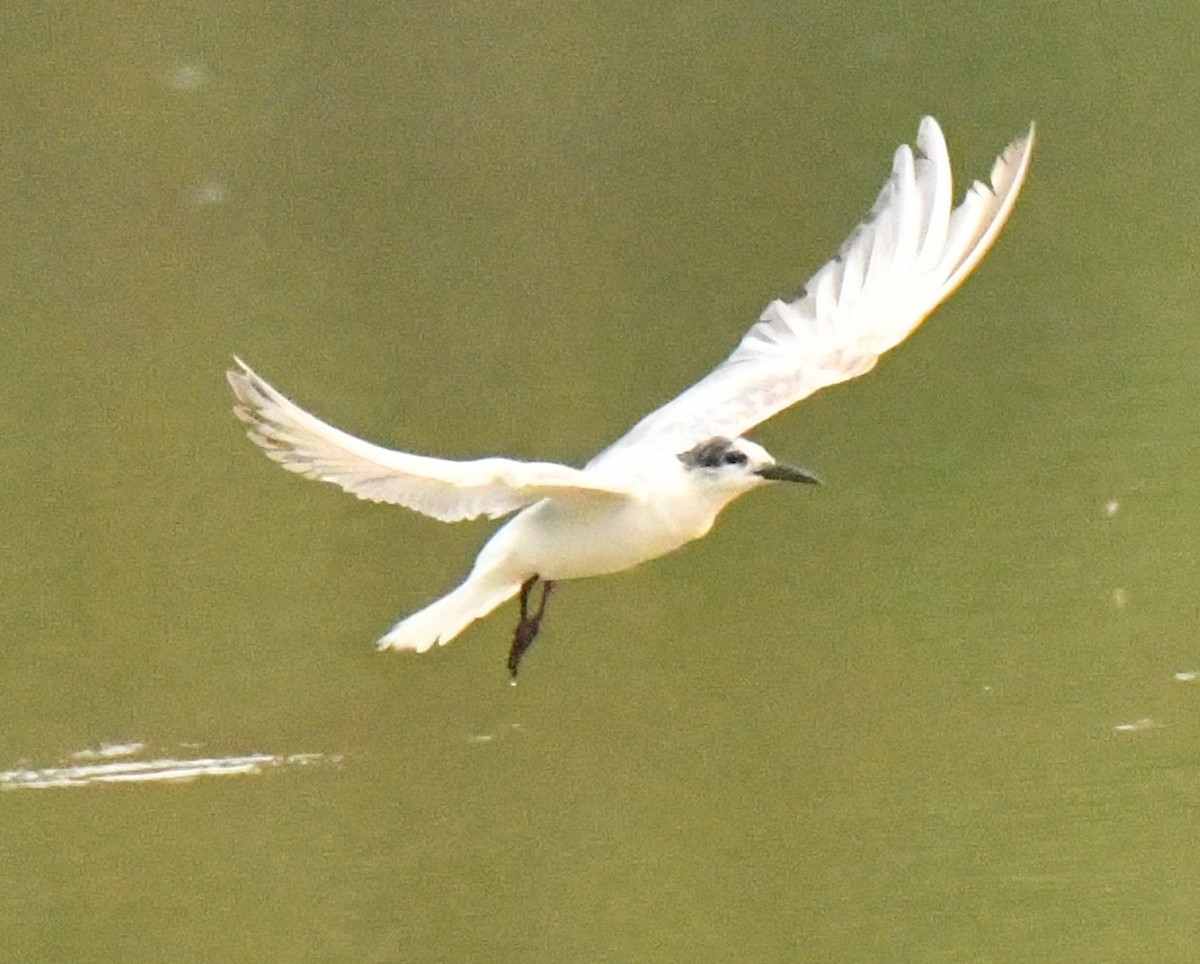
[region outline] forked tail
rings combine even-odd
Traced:
[[[494,573],[473,573],[462,584],[446,595],[396,624],[378,643],[379,649],[411,650],[423,653],[436,644],[443,645],[451,641],[472,623],[515,595],[520,590],[521,582],[502,578]]]

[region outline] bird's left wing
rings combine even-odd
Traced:
[[[590,462],[589,468],[628,457],[632,450],[645,446],[681,452],[701,440],[718,436],[737,437],[778,412],[826,386],[861,375],[872,368],[881,354],[903,340],[961,283],[988,250],[1008,216],[1025,177],[1035,131],[1012,143],[994,163],[989,184],[973,182],[961,204],[952,210],[952,178],[945,140],[935,119],[926,116],[919,125],[916,154],[905,144],[895,151],[892,172],[865,222],[844,242],[838,256],[823,266],[808,282],[802,295],[789,301],[773,300],[725,362],[670,402],[645,417],[624,436]]]
[[[238,367],[226,374],[239,403],[234,410],[239,418],[250,425],[249,437],[286,469],[311,478],[332,482],[363,499],[399,504],[443,521],[456,521],[484,516],[498,517],[547,497],[626,497],[624,490],[608,486],[589,473],[557,463],[531,462],[494,457],[458,462],[385,449],[338,430],[296,406],[237,358]]]

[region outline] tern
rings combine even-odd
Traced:
[[[515,682],[519,662],[538,632],[556,582],[617,572],[674,551],[709,532],[721,510],[744,493],[773,482],[817,483],[810,471],[781,463],[743,435],[760,423],[820,389],[867,373],[883,353],[900,343],[964,280],[991,246],[1009,214],[1025,177],[1035,129],[1012,143],[995,161],[987,184],[975,181],[952,209],[952,179],[945,139],[935,119],[926,116],[919,124],[915,152],[906,144],[895,150],[891,174],[865,220],[794,298],[772,300],[723,364],[648,416],[582,467],[493,457],[458,462],[384,448],[342,432],[296,406],[237,358],[228,378],[238,402],[234,413],[250,426],[249,437],[287,470],[335,484],[363,499],[397,504],[446,522],[518,513],[485,543],[466,579],[446,595],[396,624],[378,643],[380,649],[423,651],[452,641],[470,625],[519,593],[520,615],[506,664]]]

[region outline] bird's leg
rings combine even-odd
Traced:
[[[524,582],[521,587],[519,599],[520,615],[510,648],[507,664],[511,678],[515,681],[520,660],[533,641],[537,631],[537,624],[529,618],[529,598],[540,577],[536,574]],[[544,593],[542,610],[544,609]]]
[[[543,581],[541,598],[536,612],[530,615],[529,610],[529,598],[540,577],[536,574],[522,584],[520,595],[520,615],[511,646],[507,664],[511,677],[515,681],[518,671],[519,663],[525,652],[532,644],[539,631],[541,622],[546,610],[549,597],[556,584],[551,580]]]
[[[527,618],[529,597],[534,587],[539,580],[539,576],[535,574],[524,582],[521,587],[519,599],[520,613],[520,621],[525,622]]]

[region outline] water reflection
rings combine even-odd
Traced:
[[[338,765],[342,759],[341,755],[305,752],[288,754],[257,753],[244,755],[196,756],[197,744],[180,748],[192,751],[191,755],[166,755],[149,757],[146,744],[134,743],[108,744],[75,752],[57,766],[37,767],[26,764],[0,773],[0,790],[78,787],[109,783],[154,782],[185,782],[203,777],[253,775],[286,768]]]

